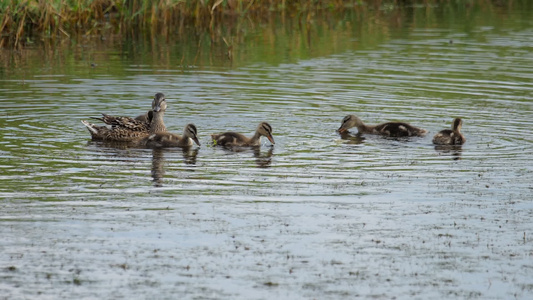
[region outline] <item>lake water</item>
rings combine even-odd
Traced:
[[[230,60],[224,44],[156,40],[82,39],[63,45],[37,47],[17,52],[3,51],[0,72],[0,299],[276,299],[342,299],[346,298],[403,299],[532,299],[533,287],[533,6],[518,1],[514,6],[425,6],[321,16],[303,27],[293,20],[246,27],[236,34]],[[148,110],[155,92],[164,92],[169,104],[164,120],[169,131],[181,133],[186,123],[196,124],[202,146],[189,149],[138,149],[93,142],[80,120],[106,113],[133,117]],[[368,124],[401,120],[429,130],[428,136],[398,140],[369,135],[341,137],[335,132],[346,114],[355,114]],[[236,151],[210,146],[209,134],[231,130],[251,135],[261,120],[273,125],[274,147],[265,138],[260,149]],[[454,117],[463,117],[467,143],[458,149],[438,149],[431,142],[434,133],[449,128]]]

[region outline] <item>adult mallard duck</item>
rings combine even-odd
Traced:
[[[166,128],[164,124],[163,116],[167,106],[165,96],[161,93],[157,93],[152,102],[152,118],[150,122],[143,121],[128,117],[116,117],[104,114],[102,118],[95,118],[113,127],[109,128],[104,126],[98,126],[84,120],[81,121],[88,129],[91,134],[93,140],[98,140],[122,142],[136,142],[145,138],[152,134],[166,132]]]
[[[427,132],[426,130],[413,126],[407,123],[401,122],[390,122],[384,123],[377,125],[365,125],[357,116],[353,115],[348,115],[342,119],[342,123],[340,127],[337,131],[340,133],[345,133],[349,128],[357,127],[359,134],[376,134],[384,136],[393,137],[424,136]]]
[[[275,144],[274,140],[272,136],[272,129],[271,125],[266,122],[261,122],[258,126],[254,135],[250,138],[247,137],[239,133],[233,132],[227,132],[219,134],[212,134],[211,137],[215,145],[228,146],[259,146],[261,136],[266,136],[272,144]]]
[[[146,145],[150,147],[189,147],[193,145],[193,141],[200,147],[200,143],[197,136],[197,130],[195,124],[187,124],[184,129],[183,136],[167,132],[162,133],[152,134],[146,139]]]
[[[461,130],[463,121],[459,118],[455,118],[452,124],[451,129],[446,129],[439,132],[433,137],[433,144],[440,145],[461,145],[465,143],[466,139],[460,131]]]

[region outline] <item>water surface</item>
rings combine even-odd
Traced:
[[[533,11],[526,6],[499,11],[470,11],[476,16],[421,6],[398,16],[401,24],[357,21],[353,15],[329,27],[318,21],[307,36],[297,28],[257,27],[246,36],[251,40],[238,46],[231,62],[216,53],[182,64],[178,45],[165,44],[160,51],[144,52],[142,44],[125,48],[103,45],[78,49],[71,47],[58,54],[43,55],[43,49],[28,50],[24,58],[13,56],[0,75],[0,136],[1,188],[0,292],[6,299],[29,298],[145,298],[258,299],[421,298],[527,299],[533,295],[532,235],[533,215],[532,121]],[[148,110],[154,93],[165,92],[169,105],[164,121],[170,131],[180,133],[187,122],[197,125],[202,147],[189,149],[137,149],[93,142],[80,120],[106,113],[134,116]],[[369,124],[400,120],[430,130],[426,138],[390,139],[374,136],[340,136],[335,132],[345,114],[355,114]],[[260,148],[231,151],[209,145],[209,134],[229,130],[252,134],[260,120],[272,124],[276,144],[272,147],[265,138]],[[453,117],[463,117],[467,143],[459,149],[440,149],[431,144],[433,134],[450,127]]]

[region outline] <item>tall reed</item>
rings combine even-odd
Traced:
[[[228,21],[245,18],[252,20],[260,20],[266,18],[273,13],[289,14],[309,23],[315,14],[325,11],[338,11],[408,5],[423,3],[467,5],[464,0],[5,0],[0,2],[0,48],[20,47],[32,42],[44,39],[56,39],[77,34],[87,35],[114,32],[133,35],[149,31],[154,34],[168,34],[172,31],[178,31],[186,26],[192,26],[215,35],[218,28]],[[476,0],[477,5],[498,5],[502,1]],[[527,0],[514,0],[505,5]]]

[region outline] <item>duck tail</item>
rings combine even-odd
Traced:
[[[89,117],[92,119],[98,120],[104,122],[105,124],[105,121],[103,117],[102,118],[94,117]]]

